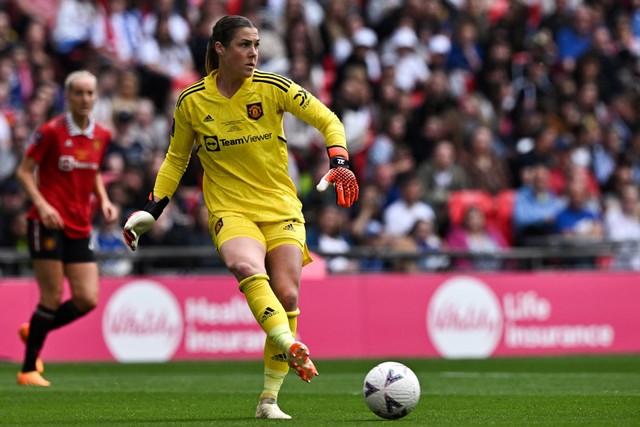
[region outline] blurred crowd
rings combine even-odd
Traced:
[[[313,128],[291,116],[285,116],[291,175],[303,200],[310,250],[330,255],[326,261],[331,272],[400,270],[499,269],[506,265],[498,258],[448,259],[441,251],[496,252],[513,247],[544,244],[545,237],[581,244],[606,240],[630,243],[632,248],[612,261],[622,268],[640,269],[640,259],[633,243],[640,238],[640,126],[640,0],[26,0],[0,1],[0,247],[25,250],[27,200],[12,176],[33,130],[64,109],[62,83],[67,73],[84,67],[99,78],[99,99],[95,111],[96,119],[112,128],[114,138],[102,169],[111,198],[121,209],[121,222],[109,225],[97,216],[94,239],[97,249],[122,252],[121,225],[129,213],[143,205],[170,140],[168,134],[176,96],[182,89],[204,75],[204,53],[214,22],[228,13],[250,17],[260,33],[260,69],[285,75],[306,88],[329,106],[344,123],[353,167],[361,185],[360,200],[350,211],[336,207],[333,194],[315,192],[315,184],[329,167],[322,136]],[[200,166],[194,157],[173,200],[152,231],[141,238],[141,246],[212,246],[200,190]],[[430,254],[405,260],[357,259],[338,255],[355,247]],[[109,274],[127,274],[128,265],[103,266]],[[575,260],[588,265],[598,260]]]

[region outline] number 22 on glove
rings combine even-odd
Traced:
[[[325,191],[329,186],[329,184],[334,184],[337,198],[337,204],[342,207],[349,208],[357,201],[359,193],[359,187],[354,173],[349,169],[342,167],[337,167],[329,170],[320,181],[316,187],[318,191]]]

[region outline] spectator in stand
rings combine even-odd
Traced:
[[[378,164],[374,169],[371,184],[376,187],[380,194],[384,195],[383,206],[385,208],[400,198],[400,190],[398,180],[398,176],[392,164],[388,163]]]
[[[22,105],[27,102],[32,98],[35,91],[35,84],[32,64],[29,61],[28,52],[23,44],[18,44],[13,47],[10,55],[13,71],[12,76],[15,81],[18,92],[17,94]]]
[[[205,60],[206,45],[210,36],[210,31],[213,26],[219,19],[227,14],[227,9],[226,0],[203,0],[200,4],[198,10],[192,23],[193,29],[189,38],[189,44],[196,68],[200,75],[206,75]]]
[[[185,219],[176,201],[173,201],[168,205],[151,230],[140,237],[140,243],[148,247],[179,246],[186,246],[189,242],[189,230]],[[182,260],[173,260],[166,259],[164,260],[159,260],[155,263],[155,267],[178,268],[182,265]]]
[[[527,60],[524,66],[524,70],[523,75],[514,79],[514,97],[515,104],[512,112],[514,120],[537,111],[542,111],[546,113],[551,113],[555,111],[556,95],[556,89],[550,78],[551,70],[551,66],[543,56],[536,56]]]
[[[92,231],[90,238],[90,245],[97,251],[107,255],[98,261],[99,270],[102,275],[122,277],[128,275],[133,269],[133,263],[130,257],[126,256],[128,250],[123,238],[120,225],[121,214],[119,206],[113,205],[116,206],[117,215],[115,219],[108,219],[103,216],[99,217],[96,225]]]
[[[400,107],[400,99],[401,91],[395,86],[393,73],[394,69],[391,67],[385,66],[383,69],[383,75],[380,83],[375,93],[375,99],[377,108],[376,115],[379,121],[381,117],[386,117],[397,112]],[[411,109],[413,112],[413,105]]]
[[[521,78],[523,73],[522,68],[523,59],[527,58],[526,54],[519,52],[515,52],[509,39],[507,34],[501,31],[494,30],[490,40],[486,47],[486,57],[482,64],[482,69],[477,73],[473,89],[489,96],[492,90],[502,82],[508,82]],[[463,97],[465,88],[460,88],[459,91]]]
[[[489,5],[488,3],[482,0],[459,0],[457,7],[459,8],[458,13],[460,15],[464,15],[464,19],[468,20],[473,23],[477,30],[479,43],[484,45],[489,41],[490,35],[493,25],[498,24],[498,22],[493,23],[488,13]],[[455,1],[450,3],[456,3]]]
[[[383,0],[384,6],[386,13],[382,16],[378,16],[375,21],[375,28],[377,32],[382,39],[386,39],[399,27],[403,25],[409,25],[415,28],[417,34],[433,34],[441,30],[450,31],[451,27],[450,19],[455,16],[455,12],[448,3],[437,0],[418,0],[396,1]],[[369,0],[367,8],[374,7]],[[380,11],[380,5],[376,8]]]
[[[376,25],[377,25],[382,21],[387,18],[402,6],[403,0],[370,0],[365,3],[363,14],[368,21]]]
[[[614,262],[614,268],[619,269],[625,269],[640,270],[640,252],[637,247],[640,243],[640,199],[638,186],[633,184],[624,184],[620,190],[620,197],[615,203],[611,203],[605,212],[604,217],[604,234],[607,239],[618,244],[615,251]]]
[[[549,125],[543,125],[540,129],[536,130],[532,138],[527,138],[520,141],[518,145],[519,153],[515,158],[511,167],[512,175],[512,181],[517,187],[527,183],[527,173],[532,165],[544,163],[549,167],[553,166],[555,159],[555,151],[558,135],[557,131]]]
[[[211,243],[211,235],[209,229],[209,212],[207,207],[202,198],[200,196],[191,212],[192,220],[188,227],[188,232],[187,243],[189,247],[199,247],[213,255],[214,252]],[[224,265],[219,258],[211,256],[194,258],[187,263],[191,266],[201,268],[213,268],[215,267],[224,268]]]
[[[0,79],[0,114],[10,123],[14,123],[18,121],[19,117],[22,112],[22,108],[16,108],[12,105],[11,101],[10,88],[10,84],[5,80]]]
[[[511,178],[509,168],[504,158],[498,156],[494,145],[495,137],[489,127],[485,126],[479,126],[471,133],[468,152],[461,163],[463,165],[470,189],[474,189],[486,191],[491,194],[496,194],[501,191],[511,188]]]
[[[553,37],[557,37],[556,33],[560,30],[571,26],[573,19],[574,11],[573,6],[576,2],[572,0],[555,0],[555,6],[550,13],[544,16],[540,24],[540,28],[550,31]]]
[[[599,91],[606,103],[610,103],[613,97],[617,95],[621,89],[620,72],[620,62],[616,57],[616,47],[613,41],[610,30],[606,27],[602,26],[598,26],[594,31],[591,49],[584,54],[578,59],[575,78],[579,86],[588,81],[594,82],[598,87]]]
[[[344,46],[350,46],[349,40],[350,36],[348,33],[350,15],[348,2],[340,0],[331,0],[325,3],[325,18],[320,25],[319,32],[323,47],[323,53],[326,58],[334,59],[332,66],[336,67],[340,66],[347,57],[349,49]]]
[[[451,50],[451,42],[448,36],[443,34],[436,34],[431,36],[428,42],[428,51],[429,55],[428,60],[428,67],[430,71],[441,70],[446,71],[447,58]]]
[[[14,45],[18,40],[18,36],[14,30],[11,25],[11,20],[9,14],[3,10],[0,13],[0,55],[4,56],[6,54],[11,50]]]
[[[115,125],[115,129],[112,143],[109,148],[107,154],[118,153],[122,155],[127,165],[139,168],[143,168],[148,161],[151,155],[151,147],[145,146],[145,142],[149,141],[145,138],[141,138],[134,130],[134,115],[128,111],[121,111],[116,113],[113,120]]]
[[[359,246],[364,247],[370,250],[373,255],[359,258],[359,272],[384,272],[390,270],[390,262],[381,256],[389,251],[393,239],[384,232],[384,228],[381,222],[377,221],[372,221],[367,226],[363,234],[359,240]]]
[[[582,180],[587,187],[591,204],[594,208],[600,204],[602,194],[599,186],[592,172],[589,168],[577,163],[573,159],[573,149],[565,142],[558,143],[556,149],[557,153],[553,168],[550,169],[549,187],[557,195],[566,195],[570,181]]]
[[[598,86],[596,83],[588,81],[577,87],[577,96],[576,96],[578,108],[582,116],[582,123],[588,125],[592,122],[596,122],[599,124],[604,124],[608,122],[609,118],[609,112],[599,92]]]
[[[626,13],[622,13],[617,17],[613,31],[617,40],[618,56],[624,66],[631,70],[634,68],[634,64],[640,56],[640,41],[633,31],[629,17]]]
[[[500,270],[505,262],[500,258],[491,255],[505,250],[509,246],[499,230],[489,225],[484,212],[475,206],[471,206],[465,211],[462,223],[458,226],[451,229],[447,234],[445,242],[447,248],[451,250],[456,250],[467,251],[473,254],[481,254],[477,256],[465,257],[456,257],[453,261],[452,267],[456,270]]]
[[[610,126],[618,132],[623,140],[626,148],[632,151],[638,151],[633,143],[634,133],[637,133],[636,127],[639,117],[638,110],[635,106],[638,96],[630,93],[621,93],[612,99],[608,106],[610,122]]]
[[[356,30],[352,38],[353,49],[351,53],[337,69],[335,85],[340,86],[345,76],[350,68],[359,68],[363,70],[367,77],[369,84],[373,87],[379,83],[382,76],[382,70],[379,55],[376,50],[378,43],[378,37],[372,29],[366,27],[362,27]]]
[[[396,113],[386,118],[383,122],[381,128],[381,132],[376,135],[371,146],[368,151],[367,173],[373,174],[377,165],[385,163],[391,164],[396,174],[407,172],[415,168],[415,163],[411,155],[409,147],[406,143],[407,121],[406,117],[400,113]]]
[[[385,195],[380,190],[376,185],[366,185],[361,190],[359,197],[359,202],[356,207],[356,211],[350,222],[350,228],[349,233],[356,244],[360,245],[364,244],[373,229],[378,227],[382,230]]]
[[[108,65],[100,66],[96,73],[98,81],[98,89],[99,93],[94,110],[94,117],[111,130],[114,131],[113,116],[113,99],[120,87],[120,77],[116,69]]]
[[[513,215],[515,240],[518,246],[524,246],[534,243],[541,238],[547,237],[555,234],[555,223],[557,215],[564,207],[563,201],[550,190],[549,181],[550,170],[546,163],[540,162],[530,167],[530,175],[528,183],[522,185],[516,192]]]
[[[322,60],[322,52],[323,48],[321,38],[317,27],[313,23],[318,16],[323,17],[322,9],[313,1],[289,0],[286,4],[286,9],[283,27],[285,31],[283,34],[285,41],[287,52],[289,57],[293,57],[297,54],[302,54],[307,55],[313,64]],[[315,13],[307,13],[310,9],[315,9]]]
[[[389,55],[394,58],[393,62],[395,70],[395,84],[400,90],[412,93],[423,89],[429,77],[430,72],[427,65],[424,54],[421,49],[418,38],[414,29],[407,26],[400,26],[394,33],[388,42],[390,51]]]
[[[556,40],[560,62],[563,71],[572,73],[575,69],[577,59],[591,48],[593,34],[596,24],[594,20],[593,9],[589,6],[585,4],[581,4],[576,8],[574,13],[570,20],[565,26],[558,28],[556,35]]]
[[[26,57],[32,69],[32,76],[35,85],[39,84],[36,78],[36,70],[44,68],[49,68],[58,71],[58,62],[57,57],[51,55],[51,52],[47,26],[37,22],[30,22],[27,26],[23,37],[24,41],[23,45],[26,52]]]
[[[317,227],[309,227],[307,237],[307,243],[311,251],[319,252],[325,256],[329,272],[338,273],[354,272],[358,270],[358,261],[347,257],[353,243],[348,233],[348,221],[345,211],[332,204],[324,206],[318,215],[316,223]]]
[[[509,41],[515,52],[521,52],[527,50],[530,46],[530,38],[531,30],[535,28],[539,23],[534,14],[534,10],[537,0],[531,2],[527,1],[518,0],[508,2],[509,5],[504,15],[502,15],[491,29],[493,34],[497,31],[504,32],[509,34]]]
[[[17,217],[24,214],[27,203],[26,195],[21,191],[18,183],[14,180],[6,180],[0,187],[0,247],[7,248],[15,248],[18,242],[19,237],[15,232],[15,221]]]
[[[592,157],[592,169],[599,185],[604,186],[611,176],[615,168],[618,157],[624,152],[624,147],[623,140],[615,128],[606,126],[603,130],[603,135],[601,140],[593,144],[591,153]]]
[[[166,151],[168,143],[166,136],[169,132],[169,124],[167,118],[162,115],[156,114],[156,109],[154,104],[149,98],[140,98],[138,103],[134,112],[134,120],[132,132],[134,139],[142,141],[143,146],[152,151]]]
[[[633,165],[633,161],[627,153],[623,153],[617,158],[615,168],[607,183],[602,188],[602,203],[604,211],[607,211],[612,205],[615,206],[622,197],[622,192],[625,187],[629,185],[638,185],[638,182],[634,178]]]
[[[169,36],[174,43],[181,45],[187,44],[190,36],[190,25],[186,18],[178,12],[175,0],[156,0],[152,2],[152,11],[143,12],[141,21],[143,37],[147,38],[152,37],[157,33],[158,23],[162,20],[167,20],[167,32]]]
[[[640,184],[640,128],[633,133],[628,149],[625,153],[625,156],[631,165],[632,175],[632,180],[636,183]]]
[[[427,203],[422,200],[424,193],[424,189],[423,182],[419,176],[410,172],[398,176],[397,180],[400,191],[400,198],[385,208],[383,212],[383,219],[385,232],[394,237],[406,236],[410,231],[417,220],[422,219],[430,221],[436,221],[436,216],[434,210]]]
[[[492,150],[497,154],[504,157],[508,154],[506,146],[492,129],[495,118],[494,112],[489,100],[484,97],[481,92],[477,91],[458,99],[459,108],[457,114],[460,125],[454,129],[454,137],[456,141],[461,141],[463,144],[469,140],[479,127],[485,127],[489,129],[492,137]],[[462,148],[468,149],[468,144]]]
[[[458,80],[457,91],[457,95],[461,96],[473,90],[476,83],[476,74],[482,70],[484,57],[484,51],[478,39],[478,30],[473,21],[465,17],[461,17],[456,23],[456,30],[452,42],[451,50],[448,55],[447,68],[454,79]]]
[[[448,76],[444,70],[436,70],[431,74],[427,83],[423,101],[417,108],[410,121],[408,128],[419,130],[408,134],[408,140],[417,165],[431,156],[433,147],[439,140],[452,138],[455,132],[452,130],[461,125],[458,120],[458,101],[452,97]]]
[[[577,242],[585,241],[601,240],[603,236],[602,218],[599,212],[589,205],[590,195],[585,181],[577,176],[569,182],[566,193],[567,199],[567,205],[557,215],[555,221],[556,232],[561,234],[564,237]]]
[[[37,128],[46,122],[50,118],[48,114],[49,112],[49,106],[43,98],[31,98],[27,103],[24,109],[24,113],[21,117],[20,121],[27,127],[29,136],[36,132]]]
[[[344,124],[347,142],[351,157],[351,164],[355,174],[359,176],[363,175],[366,162],[367,151],[371,144],[374,132],[374,122],[375,112],[373,106],[373,96],[371,88],[363,71],[354,68],[342,83],[339,97],[334,100],[334,110],[336,114]]]
[[[11,11],[13,21],[17,32],[22,36],[25,28],[30,22],[35,21],[43,24],[51,28],[55,20],[57,7],[58,8],[59,0],[15,0],[7,2],[3,2],[3,9],[5,4],[12,6]]]
[[[198,78],[190,48],[186,41],[174,40],[170,28],[170,21],[168,17],[160,16],[156,21],[156,27],[154,33],[145,37],[142,42],[138,58],[140,69],[141,95],[151,98],[159,109],[165,110],[168,101],[173,102],[175,97],[171,94],[179,92]]]
[[[90,51],[90,40],[97,17],[97,13],[96,2],[91,0],[61,0],[57,13],[55,24],[51,32],[51,40],[53,48],[62,60],[63,65],[67,71],[71,71],[81,68],[91,52]]]
[[[126,0],[109,0],[99,6],[97,17],[94,23],[91,41],[92,47],[99,58],[119,70],[129,69],[137,65],[137,55],[143,39],[140,16],[137,10],[129,8]]]
[[[567,204],[565,208],[560,211],[556,217],[555,223],[556,233],[562,237],[562,242],[570,250],[573,248],[578,248],[586,244],[602,242],[604,235],[603,221],[600,211],[595,211],[589,204],[589,194],[585,181],[581,179],[573,179],[569,184],[567,190]],[[579,257],[565,259],[562,264],[569,267],[595,267],[595,257]]]
[[[425,255],[417,260],[417,266],[420,271],[437,271],[446,268],[449,264],[449,260],[447,256],[438,254],[445,246],[437,231],[437,228],[434,221],[430,221],[423,219],[419,219],[414,225],[407,236],[412,238],[415,243],[417,251]]]
[[[124,70],[116,72],[118,73],[116,90],[111,99],[112,110],[112,114],[114,117],[123,112],[133,115],[140,99],[140,77],[138,73],[132,70]]]
[[[464,168],[457,162],[455,149],[453,143],[448,140],[442,140],[437,142],[433,150],[432,159],[426,161],[419,165],[417,174],[420,180],[424,191],[423,198],[430,207],[434,210],[439,228],[441,233],[445,233],[449,226],[448,213],[448,203],[451,192],[469,188],[468,178]]]
[[[16,152],[15,147],[13,143],[10,124],[5,115],[0,110],[0,183],[2,183],[13,175],[20,158],[21,154]]]

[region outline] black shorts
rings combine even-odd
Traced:
[[[28,234],[29,248],[32,259],[46,259],[59,260],[64,263],[95,262],[96,258],[94,252],[89,246],[89,238],[73,239],[68,237],[62,230],[52,229],[48,229],[41,223],[30,218],[28,221]]]

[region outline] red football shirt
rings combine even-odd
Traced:
[[[46,123],[34,134],[26,151],[26,155],[30,157],[38,164],[37,173],[38,187],[44,198],[59,212],[64,223],[64,233],[71,238],[83,238],[90,236],[92,219],[91,199],[93,194],[96,176],[100,169],[106,149],[111,140],[111,134],[107,129],[95,123],[93,119],[87,129],[82,130],[72,121],[70,113],[57,117]],[[35,207],[31,207],[28,213],[29,218],[41,220]]]

